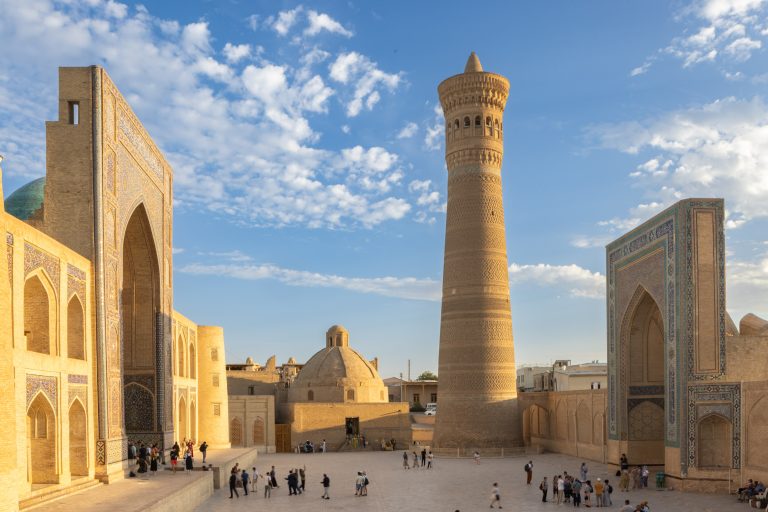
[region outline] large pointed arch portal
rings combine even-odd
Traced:
[[[163,368],[158,359],[162,353],[162,332],[158,332],[158,316],[160,309],[160,283],[157,251],[145,208],[141,203],[132,214],[126,228],[122,248],[123,263],[122,268],[121,306],[123,391],[124,417],[131,420],[124,423],[128,437],[134,439],[154,439],[153,433],[160,432],[158,393],[163,383],[158,381],[158,368]],[[146,390],[137,401],[136,389]]]

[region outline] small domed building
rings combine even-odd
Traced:
[[[349,333],[343,326],[334,325],[326,332],[326,346],[311,357],[303,367],[288,391],[288,402],[370,403],[384,403],[388,401],[387,389],[373,364],[349,346]]]

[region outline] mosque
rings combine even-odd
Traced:
[[[218,327],[198,325],[173,309],[173,171],[104,69],[96,66],[59,69],[58,120],[46,122],[46,176],[24,186],[0,203],[0,229],[5,235],[7,264],[0,267],[0,346],[6,355],[0,362],[0,380],[7,394],[0,405],[1,451],[7,456],[0,468],[1,510],[24,508],[52,489],[77,490],[99,481],[108,483],[125,477],[128,440],[169,448],[176,440],[204,438],[212,447],[229,447],[227,383],[225,374],[223,330]]]

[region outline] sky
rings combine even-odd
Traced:
[[[370,359],[378,355],[382,377],[406,374],[409,359],[413,378],[425,370],[437,371],[446,194],[443,121],[436,90],[439,81],[462,71],[469,53],[476,51],[485,69],[508,77],[511,85],[505,115],[505,156],[502,170],[516,360],[518,364],[547,364],[557,359],[606,360],[605,244],[676,201],[689,196],[726,198],[727,308],[736,322],[749,311],[768,318],[768,0],[484,2],[481,11],[464,1],[208,1],[0,0],[0,141],[6,194],[45,173],[45,121],[57,118],[57,66],[104,65],[174,169],[174,307],[197,323],[224,326],[227,363],[242,362],[249,355],[262,364],[274,353],[279,363],[291,356],[303,362],[324,345],[324,332],[335,323],[349,328],[351,346]]]

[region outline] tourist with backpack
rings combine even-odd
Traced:
[[[532,477],[533,472],[532,474],[533,465],[532,461],[530,461],[524,466],[524,470],[525,472],[527,477],[526,481],[527,485],[531,485]]]

